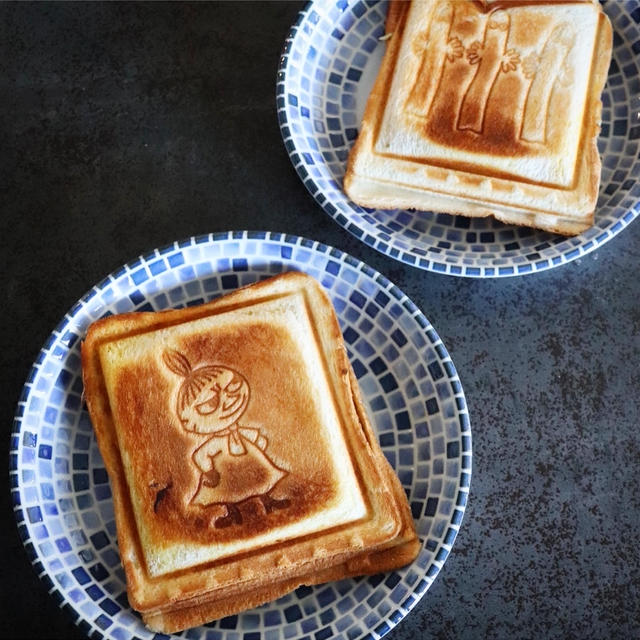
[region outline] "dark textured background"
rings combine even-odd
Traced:
[[[280,47],[301,5],[296,3],[148,4],[0,4],[0,167],[3,328],[0,333],[2,414],[6,444],[21,386],[38,351],[59,319],[91,286],[125,262],[154,248],[191,235],[231,229],[264,229],[304,235],[347,251],[388,276],[422,308],[448,347],[466,390],[473,431],[474,464],[470,503],[452,554],[422,602],[388,638],[640,638],[640,437],[639,433],[640,279],[638,269],[640,226],[637,222],[597,252],[561,268],[521,279],[467,280],[421,272],[375,252],[345,233],[317,206],[296,175],[281,142],[275,110],[275,83]],[[1,493],[1,637],[81,638],[81,633],[54,604],[31,569],[15,530],[6,475]]]

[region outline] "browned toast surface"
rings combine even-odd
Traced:
[[[82,349],[85,396],[113,490],[119,545],[126,574],[129,600],[155,629],[171,630],[230,612],[234,601],[241,610],[304,584],[391,568],[412,561],[419,547],[405,495],[374,438],[348,361],[333,307],[321,287],[309,276],[290,272],[198,307],[154,313],[124,314],[96,322],[90,329]]]

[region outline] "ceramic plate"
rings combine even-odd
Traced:
[[[637,1],[610,0],[603,5],[614,27],[613,59],[603,97],[602,130],[599,142],[603,163],[601,186],[594,227],[573,238],[501,223],[491,218],[484,219],[406,210],[383,211],[361,208],[346,197],[342,185],[347,156],[357,134],[364,108],[382,57],[386,3],[360,0],[315,0],[300,15],[285,43],[277,83],[278,114],[284,141],[295,168],[311,194],[336,222],[371,247],[400,261],[435,272],[472,277],[508,276],[537,272],[563,264],[587,253],[611,239],[636,217],[640,208],[640,161],[638,157],[640,141],[640,8]]]
[[[242,286],[287,270],[303,270],[318,279],[327,290],[336,309],[350,357],[384,453],[397,472],[408,496],[423,548],[415,562],[400,571],[301,589],[275,602],[178,635],[195,640],[270,640],[305,637],[314,639],[380,637],[401,620],[427,590],[449,554],[461,522],[467,500],[471,471],[471,432],[462,386],[444,345],[423,314],[396,286],[366,265],[330,247],[297,237],[261,232],[236,232],[193,238],[155,251],[121,268],[91,289],[67,314],[49,337],[31,370],[18,405],[12,441],[10,464],[13,504],[20,534],[36,570],[53,596],[89,635],[119,639],[155,637],[128,606],[123,573],[118,554],[110,486],[82,398],[80,344],[90,322],[109,314],[140,310],[155,310],[201,303]]]

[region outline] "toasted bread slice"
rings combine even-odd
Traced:
[[[378,446],[364,411],[331,302],[315,279],[299,273],[289,273],[240,290],[205,305],[155,313],[135,313],[109,317],[91,325],[82,349],[85,397],[112,486],[120,552],[126,575],[129,601],[149,626],[158,631],[173,631],[259,604],[304,584],[393,568],[410,562],[420,549],[404,492]]]
[[[535,227],[568,235],[579,233],[593,224],[601,167],[597,146],[601,111],[600,96],[605,83],[611,55],[612,39],[611,24],[597,2],[425,0],[413,3],[391,0],[386,28],[391,35],[377,79],[369,97],[359,135],[349,157],[344,186],[351,200],[363,206],[385,208],[413,208],[475,216],[492,215],[505,222]]]

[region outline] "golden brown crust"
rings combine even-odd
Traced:
[[[233,615],[271,601],[291,592],[303,583],[299,577],[273,585],[256,589],[237,595],[225,597],[212,601],[206,601],[191,605],[170,610],[143,614],[143,621],[151,630],[162,633],[171,633],[206,623],[226,616]]]
[[[345,192],[358,205],[383,208],[413,208],[476,216],[492,215],[508,223],[522,224],[571,235],[592,226],[600,175],[600,162],[597,150],[601,105],[599,97],[605,82],[611,53],[611,25],[597,2],[541,2],[477,3],[434,0],[416,3],[391,1],[388,20],[392,34],[365,110],[360,133],[349,157],[344,182]]]
[[[382,570],[410,562],[419,549],[405,495],[379,448],[364,413],[332,305],[321,287],[309,276],[291,272],[198,307],[154,313],[136,313],[110,317],[93,324],[81,348],[86,401],[112,485],[120,551],[127,579],[129,601],[154,628],[175,630],[184,621],[207,619],[214,610],[225,616],[235,606],[251,606],[310,581]]]

